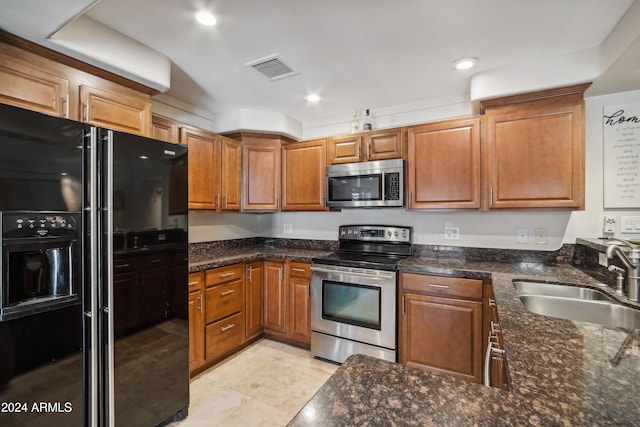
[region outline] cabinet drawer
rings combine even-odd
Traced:
[[[244,326],[242,313],[237,314],[208,325],[205,332],[206,359],[210,359],[220,355],[226,351],[239,346],[242,342]]]
[[[243,302],[242,293],[242,282],[239,278],[228,283],[207,288],[205,292],[205,322],[209,323],[230,315],[241,311]]]
[[[309,263],[299,262],[290,262],[290,275],[292,276],[310,278],[311,276],[311,266]]]
[[[226,282],[235,279],[241,278],[242,274],[243,266],[240,264],[237,264],[229,266],[208,270],[206,272],[206,286],[210,286]]]
[[[169,258],[167,254],[160,254],[156,255],[151,255],[143,257],[140,262],[143,269],[152,268],[165,267],[169,267]]]
[[[482,300],[483,292],[483,282],[479,280],[427,275],[407,273],[401,273],[401,280],[402,288],[404,292],[410,291],[439,296],[455,297],[478,300]]]
[[[134,258],[127,258],[125,259],[115,259],[113,263],[113,270],[114,274],[117,274],[127,272],[136,271],[138,263],[138,260]]]
[[[198,291],[196,290],[201,290],[203,285],[204,285],[204,274],[201,272],[196,272],[192,273],[189,273],[188,278],[188,279],[189,292]]]

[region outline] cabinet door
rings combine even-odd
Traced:
[[[172,143],[178,143],[179,141],[178,125],[176,121],[171,119],[155,115],[152,115],[152,131],[151,138]]]
[[[242,211],[278,211],[280,207],[281,167],[281,158],[280,143],[273,143],[262,145],[243,145],[243,186]]]
[[[310,277],[291,276],[288,281],[289,305],[289,321],[287,327],[287,337],[300,343],[306,346],[310,346],[311,337],[310,316],[311,318],[310,303]]]
[[[181,132],[180,141],[188,145],[188,191],[189,209],[194,209],[217,210],[220,206],[220,195],[221,189],[219,165],[220,165],[220,147],[215,135],[196,129],[183,127],[180,131]]]
[[[390,129],[392,130],[376,131],[364,134],[364,144],[366,152],[366,160],[379,160],[399,158],[403,158],[404,149],[402,129]]]
[[[313,141],[285,144],[282,148],[282,192],[283,198],[282,211],[302,211],[325,210],[325,183],[326,161],[326,139]]]
[[[399,361],[406,365],[440,372],[478,383],[482,382],[482,302],[435,297],[408,293],[403,293],[401,327]]]
[[[409,194],[408,209],[461,208],[480,208],[480,117],[471,118],[452,120],[408,128],[408,145],[407,168]]]
[[[263,262],[256,262],[247,264],[245,276],[245,341],[258,336],[263,332],[263,312],[262,308],[263,302]]]
[[[135,96],[128,94],[105,90],[85,85],[80,85],[81,121],[98,126],[144,136],[151,137],[151,103],[149,97],[145,95]]]
[[[286,332],[286,300],[284,276],[284,263],[277,261],[264,261],[264,327],[266,332],[284,336]]]
[[[15,60],[5,55],[0,55],[0,102],[54,116],[69,118],[69,80],[43,71],[30,65],[26,62]]]
[[[139,303],[137,308],[138,312],[138,322],[141,324],[147,324],[157,322],[167,317],[168,307],[168,290],[171,279],[171,272],[167,255],[159,255],[144,257],[140,262]]]
[[[192,371],[200,366],[204,361],[204,327],[203,304],[203,293],[198,289],[197,291],[189,293],[189,342],[190,370]]]
[[[486,108],[483,141],[485,152],[485,198],[489,209],[516,208],[584,208],[584,112],[582,91],[566,95],[550,93],[544,98],[544,92],[534,96],[543,96],[543,99],[526,100],[508,105],[490,106]]]
[[[135,265],[135,260],[130,260],[126,261],[114,261],[113,293],[114,309],[113,313],[115,334],[117,338],[126,334],[133,330],[137,326],[138,294],[138,275]],[[123,271],[118,271],[119,265]]]
[[[241,206],[241,192],[242,148],[239,142],[229,138],[219,136],[221,149],[221,193],[222,195],[221,210],[226,211],[239,211]]]
[[[348,135],[350,136],[334,137],[327,141],[328,164],[337,164],[355,162],[359,162],[362,160],[361,153],[362,137],[359,135]]]

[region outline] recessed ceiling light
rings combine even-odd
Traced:
[[[472,57],[468,57],[466,58],[462,58],[457,60],[453,63],[453,67],[457,70],[466,70],[472,68],[477,64],[478,60],[477,58]]]
[[[206,26],[213,26],[215,25],[217,21],[214,15],[208,11],[204,10],[203,10],[196,13],[196,18],[199,23]]]
[[[306,95],[306,100],[313,103],[321,101],[320,100],[320,96],[316,94],[311,94],[307,96]]]

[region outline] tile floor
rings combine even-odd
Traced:
[[[263,426],[285,426],[314,394],[337,368],[337,365],[315,359],[307,351],[270,340],[261,340],[199,375],[191,381],[189,415],[185,420],[171,424],[172,427],[206,427],[223,426],[227,427],[240,426],[244,427]]]

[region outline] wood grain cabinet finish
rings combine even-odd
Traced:
[[[480,117],[471,117],[427,124],[408,128],[408,154],[407,158],[408,196],[407,209],[463,208],[480,209],[481,162],[480,139]]]
[[[483,149],[484,153],[484,191],[485,209],[534,208],[561,208],[584,209],[584,108],[583,93],[589,85],[582,85],[487,101],[480,104],[484,115]]]
[[[262,143],[243,144],[242,167],[242,211],[257,211],[261,212],[278,211],[280,207],[281,177],[281,149],[279,141],[266,141]]]
[[[327,164],[337,164],[357,162],[363,161],[361,153],[362,149],[362,137],[359,133],[355,135],[350,135],[333,137],[327,141]]]
[[[482,382],[483,342],[483,323],[482,280],[461,279],[405,273],[400,275],[400,307],[399,360],[402,364],[446,374],[478,383]]]
[[[295,143],[283,144],[282,149],[282,211],[320,211],[326,209],[325,186],[326,158],[326,139]]]
[[[365,159],[369,161],[399,158],[404,158],[404,146],[403,129],[389,129],[387,130],[374,131],[363,134],[363,143],[365,150]]]
[[[193,371],[203,365],[205,361],[204,340],[205,336],[204,303],[204,272],[189,273],[188,279],[189,293],[189,344],[190,366],[190,371]]]
[[[287,338],[291,339],[306,348],[310,348],[311,336],[311,328],[310,324],[311,318],[311,265],[308,263],[296,262],[291,262],[288,271],[289,271],[287,284],[288,290],[288,311]]]
[[[261,261],[246,264],[245,271],[245,342],[259,336],[263,333],[263,274],[264,270],[262,261]]]
[[[153,114],[152,117],[152,125],[151,138],[171,143],[179,143],[179,130],[178,123],[174,120],[164,117]]]
[[[205,357],[207,361],[217,358],[241,345],[244,339],[244,264],[235,264],[230,266],[207,270],[205,274],[205,349]]]
[[[232,139],[219,136],[209,132],[189,127],[180,127],[180,141],[188,146],[189,209],[197,209],[217,211],[236,211],[240,209],[241,156],[242,156],[240,143]]]
[[[264,261],[264,328],[267,335],[286,337],[286,303],[285,280],[285,264],[281,261]]]
[[[327,164],[336,164],[378,160],[400,158],[404,158],[404,148],[405,132],[404,128],[398,128],[341,136],[333,137],[327,140]]]
[[[94,125],[138,135],[151,136],[151,105],[150,98],[145,95],[134,96],[131,92],[124,89],[118,91],[99,88],[86,85],[80,85],[81,121]]]
[[[23,61],[12,58],[8,55],[0,54],[0,102],[11,105],[55,116],[69,118],[69,80],[65,78],[35,67]]]

